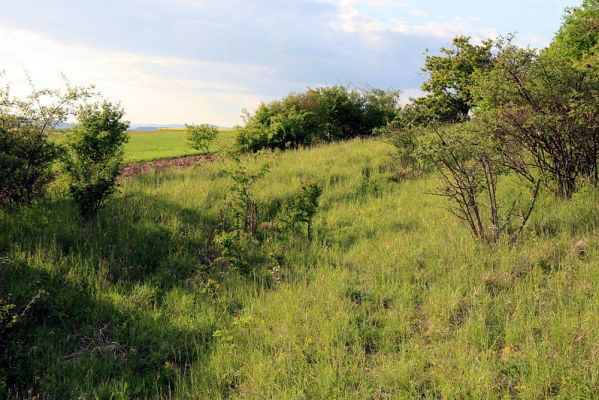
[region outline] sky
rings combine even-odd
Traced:
[[[112,0],[94,1],[72,0],[0,0],[0,71],[4,71],[0,84],[9,83],[13,94],[22,95],[29,91],[28,74],[37,87],[60,87],[63,74],[74,84],[85,85],[94,84],[104,97],[122,104],[130,121],[138,124],[210,123],[222,126],[239,125],[242,109],[254,110],[259,104],[310,87],[339,84],[400,89],[404,101],[419,94],[425,49],[433,51],[450,44],[453,37],[463,34],[478,39],[516,33],[518,44],[538,48],[546,46],[558,28],[565,7],[581,5],[581,0],[294,0]]]

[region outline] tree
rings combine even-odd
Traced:
[[[421,112],[425,111],[429,120],[434,120],[438,122],[455,122],[465,120],[474,102],[470,88],[474,81],[475,72],[487,70],[492,66],[493,59],[491,50],[493,45],[493,40],[483,41],[481,45],[474,45],[470,43],[470,37],[458,36],[453,41],[453,48],[441,48],[441,55],[433,55],[427,54],[423,71],[427,74],[427,79],[421,86],[422,90],[428,93],[425,97],[414,100]]]
[[[78,205],[82,216],[87,221],[92,220],[111,194],[115,192],[117,187],[117,179],[121,171],[123,162],[123,147],[128,139],[127,130],[130,124],[122,120],[125,111],[119,106],[105,101],[100,104],[96,103],[87,105],[81,107],[78,114],[78,124],[73,129],[66,146],[65,171],[69,179],[69,191]]]
[[[186,124],[187,137],[190,144],[192,148],[207,154],[209,151],[210,144],[215,140],[218,135],[218,129],[212,125],[206,124],[194,125],[196,124]]]
[[[595,55],[599,52],[599,0],[584,0],[580,7],[573,7],[567,9],[560,28],[549,48],[550,51],[557,51],[570,58],[580,60]]]
[[[48,138],[48,133],[54,130],[60,122],[64,122],[72,115],[79,100],[91,96],[92,88],[72,87],[67,83],[65,89],[35,89],[32,84],[32,92],[28,97],[21,99],[12,97],[8,87],[0,90],[0,207],[4,208],[29,203],[44,196],[48,185],[54,177],[52,167],[60,153],[60,148]]]

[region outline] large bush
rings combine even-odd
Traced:
[[[242,151],[256,151],[263,148],[280,149],[293,148],[311,144],[318,141],[331,141],[347,139],[359,136],[373,135],[374,129],[385,125],[394,119],[399,110],[398,102],[399,96],[398,92],[375,89],[353,89],[343,86],[335,86],[316,89],[310,89],[305,92],[291,94],[283,99],[260,105],[253,115],[246,115],[245,125],[238,130],[237,143]]]
[[[426,95],[414,101],[415,106],[411,109],[414,120],[420,120],[421,123],[433,121],[445,123],[463,121],[467,119],[469,111],[473,105],[473,97],[471,88],[477,72],[490,69],[493,64],[492,50],[493,42],[489,39],[478,45],[470,43],[470,37],[459,36],[454,39],[452,48],[442,48],[439,55],[427,54],[424,67],[422,69],[427,76],[421,87]]]
[[[599,176],[598,166],[599,146],[599,71],[596,64],[581,65],[563,53],[552,51],[538,53],[534,50],[522,49],[508,42],[499,44],[497,60],[492,70],[480,76],[475,90],[479,98],[477,116],[487,125],[513,171],[533,182],[539,175],[546,185],[565,197],[571,196],[581,176],[591,176],[597,183]]]

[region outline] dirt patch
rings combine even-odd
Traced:
[[[132,163],[126,165],[123,170],[121,176],[125,178],[131,178],[146,172],[153,170],[160,171],[179,167],[189,167],[196,164],[215,161],[218,157],[214,154],[209,154],[211,155],[191,156],[159,160],[150,162]]]

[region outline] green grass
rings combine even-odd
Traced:
[[[444,199],[426,194],[441,182],[437,177],[393,183],[388,144],[358,140],[298,151],[266,153],[247,161],[256,166],[268,160],[272,170],[255,189],[265,216],[272,213],[284,198],[311,179],[325,187],[314,228],[315,239],[309,244],[301,233],[277,239],[272,232],[265,241],[282,266],[282,282],[275,284],[266,265],[257,265],[254,276],[244,276],[214,261],[218,254],[211,237],[219,229],[229,183],[223,171],[231,166],[225,160],[188,169],[146,174],[126,183],[95,225],[83,225],[72,202],[56,197],[38,207],[0,214],[0,283],[0,292],[17,304],[25,304],[41,287],[47,291],[10,335],[0,373],[22,396],[47,398],[354,399],[471,398],[482,399],[599,398],[599,262],[598,243],[599,204],[595,189],[585,189],[568,202],[544,193],[522,238],[512,245],[503,242],[490,246],[475,242],[461,224],[445,210]],[[578,240],[587,240],[584,257],[571,250]],[[509,193],[515,184],[507,182]]]
[[[201,154],[200,152],[191,148],[187,140],[186,131],[181,129],[176,130],[137,131],[129,131],[129,140],[125,147],[125,162],[142,162],[181,157]],[[234,142],[235,130],[221,129],[219,135],[215,141],[210,147],[210,151],[214,152],[218,152],[230,145]],[[63,141],[65,132],[53,137],[59,142]]]
[[[181,157],[191,155],[201,154],[189,146],[185,130],[158,130],[156,131],[131,131],[129,141],[125,147],[125,162],[134,162],[151,161],[160,159]],[[235,132],[232,130],[220,130],[220,134],[209,150],[217,152],[233,143]]]

